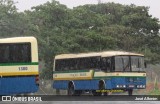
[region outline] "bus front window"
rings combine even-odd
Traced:
[[[131,71],[135,72],[138,71],[136,72],[140,71],[144,71],[144,58],[141,56],[115,56],[115,71],[119,71],[124,72],[122,71],[126,72]]]
[[[116,56],[115,59],[115,71],[130,71],[131,67],[130,69],[130,63],[129,56]]]
[[[140,56],[131,56],[131,67],[132,71],[144,71],[144,58]]]

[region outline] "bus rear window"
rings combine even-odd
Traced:
[[[19,63],[27,62],[31,62],[31,43],[2,43],[4,44],[0,44],[0,63],[17,63],[21,62]]]

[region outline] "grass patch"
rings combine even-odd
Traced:
[[[156,89],[157,90],[154,90],[148,93],[148,95],[160,95],[160,90]]]

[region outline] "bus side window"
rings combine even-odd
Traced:
[[[111,58],[107,58],[106,63],[106,69],[108,73],[111,69]]]
[[[63,71],[66,66],[65,60],[62,60],[62,63],[59,70],[62,71]]]
[[[101,61],[101,70],[104,70],[105,72],[106,68],[106,58],[102,58]]]
[[[72,58],[70,61],[70,65],[69,69],[72,70],[74,70],[74,60]]]
[[[111,57],[107,58],[102,58],[101,61],[101,70],[108,72],[110,72],[112,69],[112,62]]]

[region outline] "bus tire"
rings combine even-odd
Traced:
[[[98,92],[95,90],[92,91],[93,96],[107,96],[108,94],[108,92],[105,92],[105,85],[103,81],[101,80],[99,83],[99,91],[101,92]]]
[[[133,89],[129,89],[128,92],[129,97],[130,96],[133,95]]]
[[[69,84],[68,89],[68,95],[72,96],[76,93],[75,92],[73,84]]]
[[[100,91],[102,91],[100,94],[100,95],[105,96],[109,95],[108,94],[108,92],[106,92],[105,87],[105,83],[102,81],[100,81],[99,86]]]
[[[82,90],[74,90],[74,86],[73,83],[69,83],[68,90],[68,95],[71,96],[80,96],[82,94]]]

